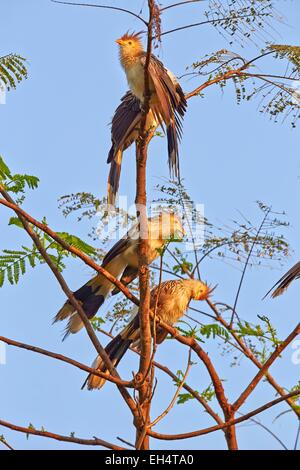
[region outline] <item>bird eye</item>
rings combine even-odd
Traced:
[[[129,41],[128,44],[131,45],[132,43],[132,41]]]

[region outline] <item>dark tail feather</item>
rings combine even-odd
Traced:
[[[118,192],[119,188],[121,169],[123,152],[120,149],[115,156],[111,161],[111,163],[110,170],[108,178],[107,197],[107,204],[115,206],[116,196]]]
[[[91,320],[96,314],[99,309],[105,301],[105,297],[102,295],[94,294],[92,293],[82,304],[83,309],[88,319]],[[72,334],[76,333],[83,327],[83,323],[79,314],[75,312],[70,318],[65,329],[65,333],[61,341],[64,341],[72,332]]]
[[[138,339],[139,335],[139,318],[138,313],[123,331],[119,334],[106,346],[105,350],[109,357],[113,365],[116,367],[132,343]],[[102,388],[106,380],[103,378],[90,374],[87,379],[81,388],[85,388],[86,383],[89,390]],[[92,366],[93,368],[103,372],[108,373],[107,369],[102,359],[98,356],[94,362]]]
[[[294,280],[300,277],[300,262],[298,262],[283,276],[281,278],[267,293],[263,298],[264,300],[272,290],[275,289],[272,294],[272,298],[274,298],[284,293],[284,292],[290,285]]]
[[[115,147],[113,143],[112,144],[112,145],[108,154],[107,162],[108,164],[111,163],[114,158],[115,151]]]
[[[109,357],[114,367],[116,367],[130,346],[133,340],[127,339],[123,339],[120,333],[106,346],[105,350]],[[82,389],[87,385],[88,390],[98,389],[102,388],[105,383],[105,379],[95,375],[90,374],[86,380],[81,388]],[[93,367],[104,373],[108,372],[107,368],[101,358],[98,357],[94,363]]]
[[[96,276],[88,282],[74,293],[75,298],[79,301],[86,315],[89,320],[93,318],[105,300],[105,299],[110,291],[109,284],[99,276]],[[68,337],[70,333],[77,333],[83,326],[81,318],[70,302],[66,301],[62,308],[59,311],[54,318],[53,323],[69,319],[63,338],[64,341]]]
[[[172,176],[178,178],[179,176],[179,158],[178,145],[177,132],[176,127],[174,122],[171,122],[167,129],[168,149],[169,162],[169,166],[170,172]]]

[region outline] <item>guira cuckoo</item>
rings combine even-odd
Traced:
[[[197,280],[186,279],[188,280],[170,280],[162,283],[151,291],[150,307],[153,311],[156,307],[156,316],[171,326],[178,321],[185,313],[191,300],[207,300],[211,291],[207,284]],[[113,365],[116,367],[130,346],[133,346],[139,349],[140,337],[138,307],[135,307],[132,312],[131,320],[122,332],[109,342],[105,349]],[[106,379],[90,374],[82,387],[86,385],[89,390],[96,389],[100,389],[104,384]],[[156,343],[161,344],[168,334],[159,324],[156,324]],[[93,363],[92,367],[103,372],[108,372],[101,358],[98,356]]]
[[[135,224],[109,251],[104,258],[102,263],[102,267],[115,277],[120,279],[123,284],[127,285],[133,281],[138,275],[139,257],[138,258],[139,235],[139,224]],[[161,248],[173,238],[183,238],[184,232],[181,221],[176,214],[169,212],[161,212],[159,215],[148,219],[148,256],[147,263],[150,264],[159,256]],[[103,274],[98,274],[90,280],[74,293],[75,298],[80,302],[85,312],[88,319],[92,319],[111,292],[116,295],[119,291]],[[55,316],[54,322],[60,321],[68,319],[64,339],[71,333],[77,333],[83,326],[82,320],[68,299],[63,306]]]
[[[144,50],[139,33],[131,34],[127,33],[116,41],[120,47],[120,61],[126,75],[131,92],[127,92],[116,111],[112,121],[112,147],[109,153],[108,160],[111,166],[108,184],[108,202],[113,203],[119,183],[122,156],[122,152],[137,139],[141,120],[145,88],[145,66],[147,54]],[[167,130],[169,163],[171,174],[178,178],[179,173],[178,142],[182,134],[182,119],[186,111],[187,103],[182,88],[173,74],[155,56],[151,55],[148,71],[149,81],[150,100],[149,104],[150,110],[147,116],[146,127],[147,131],[160,125]]]

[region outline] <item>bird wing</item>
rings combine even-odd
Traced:
[[[122,284],[127,286],[129,284],[138,276],[138,269],[134,267],[130,266],[127,266],[127,267],[124,271],[120,280],[120,281]],[[119,293],[120,292],[119,288],[115,287],[113,291],[112,290],[112,295],[115,295]]]
[[[148,71],[149,71],[149,75],[153,83],[159,102],[164,114],[164,120],[167,124],[173,117],[174,113],[178,113],[176,123],[178,130],[181,136],[181,126],[180,117],[183,117],[187,104],[185,97],[180,85],[172,72],[165,68],[162,62],[152,55],[150,61]],[[141,62],[143,66],[145,66],[146,60],[146,52],[141,57]]]
[[[182,136],[182,119],[186,110],[187,104],[185,97],[180,85],[173,74],[152,54],[148,69],[150,78],[155,90],[156,98],[151,104],[151,108],[157,120],[161,123],[162,119],[166,123],[167,127],[168,144],[169,164],[171,172],[177,177],[179,174],[178,143]],[[141,63],[145,67],[146,59],[146,52],[141,57]]]
[[[135,243],[139,236],[138,224],[137,224],[130,228],[130,229],[108,252],[104,258],[102,264],[103,268],[104,267],[117,256],[124,252]]]
[[[114,114],[111,125],[112,147],[109,153],[107,163],[110,163],[113,159],[117,151],[121,149],[122,150],[130,145],[135,138],[131,135],[140,122],[141,116],[141,104],[137,97],[129,90],[122,98],[120,104],[117,108]]]
[[[272,297],[274,298],[284,293],[284,292],[290,285],[294,280],[300,277],[300,262],[297,262],[289,271],[282,276],[279,280],[267,293],[264,297],[264,298],[274,289],[275,289],[273,293],[272,292]]]

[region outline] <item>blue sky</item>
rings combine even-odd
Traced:
[[[52,229],[86,235],[86,227],[62,216],[57,206],[57,198],[70,192],[89,191],[99,196],[105,195],[107,172],[106,158],[110,143],[109,120],[127,86],[124,74],[119,65],[117,46],[114,41],[128,29],[140,30],[140,23],[128,16],[103,10],[56,5],[47,0],[3,0],[1,4],[0,56],[15,51],[28,59],[29,79],[7,95],[7,104],[0,107],[0,153],[15,172],[36,174],[41,180],[40,188],[28,196],[24,207],[38,219],[46,215]],[[261,216],[255,205],[255,200],[262,200],[278,211],[285,210],[291,226],[284,232],[295,252],[283,268],[274,263],[273,269],[252,269],[247,272],[238,307],[244,319],[255,321],[257,314],[268,314],[283,339],[298,320],[299,287],[295,284],[283,298],[261,302],[262,296],[288,266],[300,258],[299,192],[299,129],[271,122],[257,110],[258,102],[236,104],[232,86],[228,85],[222,95],[219,88],[211,87],[205,94],[205,99],[195,98],[190,101],[184,125],[185,132],[181,150],[181,170],[192,198],[205,206],[205,216],[217,223],[225,223],[237,218],[238,210],[258,223]],[[117,391],[110,383],[99,393],[81,392],[80,387],[85,375],[81,371],[37,355],[8,348],[6,366],[1,365],[1,419],[22,425],[44,426],[49,431],[85,437],[97,436],[116,442],[116,435],[134,441],[131,417]],[[51,319],[64,301],[64,296],[48,269],[44,266],[28,272],[17,287],[6,285],[1,289],[1,335],[53,350],[90,364],[95,354],[84,332],[62,344],[60,328],[51,326]],[[165,37],[158,55],[176,75],[183,75],[185,67],[209,53],[225,47],[250,58],[257,53],[257,47],[251,43],[242,50],[236,45],[230,45],[209,25]],[[230,367],[230,358],[222,355],[215,342],[209,340],[204,346],[214,360],[232,401],[253,376],[255,369],[244,360],[238,369]],[[233,303],[241,272],[221,262],[206,261],[202,268],[204,277],[212,284],[219,284],[214,299]],[[156,429],[163,432],[191,431],[214,423],[191,402],[172,411],[167,419]],[[285,24],[276,24],[275,42],[299,45],[300,2],[277,0],[278,10],[284,13]],[[153,188],[160,177],[167,177],[166,142],[157,138],[151,146],[148,170],[148,192],[150,198],[155,195]],[[237,429],[240,449],[278,448],[278,444],[261,429],[251,425]],[[70,449],[72,445],[13,433],[1,428],[0,432],[18,449]],[[177,448],[222,449],[225,445],[221,432],[188,441],[166,442],[154,441],[153,448]],[[300,379],[300,366],[292,365],[290,347],[272,371],[280,383],[288,388]],[[164,14],[163,27],[168,28],[200,19],[204,6],[193,5]],[[185,367],[187,351],[170,341],[160,347],[157,358],[175,370]],[[30,244],[20,230],[6,226],[8,211],[1,208],[0,248],[17,248],[23,243]],[[132,149],[125,154],[121,192],[134,201],[135,163]],[[65,274],[68,284],[75,289],[89,278],[91,271],[79,261],[71,261]],[[175,390],[169,379],[161,375],[152,415],[156,416],[168,403]],[[296,435],[296,423],[289,414],[274,423],[274,429],[290,447]],[[245,412],[274,398],[273,390],[262,383],[241,411]],[[202,390],[210,383],[206,373],[200,365],[192,370],[189,383]],[[119,369],[127,378],[136,365],[136,358],[129,354],[126,364]],[[270,425],[275,415],[287,408],[283,405],[261,416],[262,422]],[[198,79],[181,82],[186,91],[198,85]],[[143,1],[130,2],[138,12]],[[114,0],[110,4],[124,6],[124,2]]]

